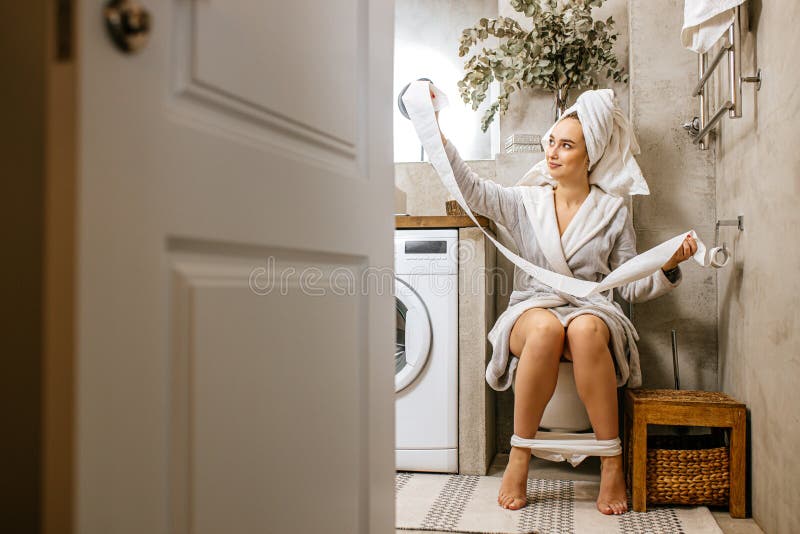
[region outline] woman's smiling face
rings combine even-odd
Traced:
[[[559,121],[553,129],[547,143],[546,158],[550,175],[555,179],[588,176],[588,170],[589,160],[581,125],[577,118],[566,118]]]

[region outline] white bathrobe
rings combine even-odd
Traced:
[[[521,257],[542,268],[580,279],[599,282],[611,271],[637,254],[632,220],[622,198],[607,194],[596,185],[591,185],[590,193],[560,237],[557,223],[553,187],[549,184],[506,187],[491,181],[480,179],[465,163],[452,143],[448,141],[445,150],[467,204],[474,212],[485,216],[504,226],[512,236]],[[549,309],[565,327],[576,316],[588,313],[600,317],[608,327],[611,336],[610,347],[614,360],[618,386],[640,387],[641,373],[636,341],[639,337],[633,325],[613,298],[611,291],[581,299],[556,290],[540,282],[520,269],[515,268],[513,289],[507,310],[499,316],[488,337],[493,347],[493,354],[486,370],[486,380],[493,389],[500,391],[511,387],[518,360],[509,350],[510,333],[516,320],[525,310],[536,307]],[[650,276],[617,288],[622,298],[631,303],[642,302],[658,297],[678,286],[682,279],[681,272],[673,285],[660,268]]]

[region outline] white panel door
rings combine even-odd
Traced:
[[[394,531],[394,395],[393,378],[394,300],[392,296],[393,180],[391,131],[393,4],[387,0],[266,1],[260,0],[139,0],[152,16],[151,42],[136,54],[126,55],[114,48],[103,27],[102,2],[79,0],[79,165],[76,404],[77,440],[76,532],[83,534],[357,533]]]

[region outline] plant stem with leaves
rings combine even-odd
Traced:
[[[458,83],[461,99],[476,111],[485,98],[491,81],[499,81],[501,89],[496,101],[488,107],[481,121],[481,129],[485,132],[497,113],[504,114],[508,108],[510,95],[516,90],[527,87],[555,92],[557,113],[564,111],[570,89],[599,88],[599,76],[619,82],[627,82],[628,78],[613,52],[613,45],[619,34],[614,32],[613,17],[595,21],[591,14],[592,8],[602,6],[605,0],[509,0],[513,9],[531,19],[531,31],[524,30],[517,21],[509,17],[481,18],[475,26],[463,30],[459,45],[459,56],[464,58],[477,43],[493,36],[499,40],[495,48],[482,48],[466,60],[464,67],[466,74]]]

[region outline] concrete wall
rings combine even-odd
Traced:
[[[750,83],[743,86],[742,118],[723,119],[718,132],[716,167],[716,211],[722,219],[744,215],[744,233],[729,228],[722,233],[733,251],[732,267],[718,271],[719,343],[721,389],[748,405],[750,434],[752,516],[766,533],[795,532],[800,521],[800,466],[796,455],[800,438],[800,416],[796,410],[800,403],[800,350],[798,298],[800,294],[800,243],[797,236],[800,219],[800,157],[796,146],[800,108],[800,70],[796,65],[800,39],[795,23],[800,17],[800,5],[796,2],[771,2],[752,1],[749,20],[751,31],[742,37],[742,75],[754,75],[757,66],[762,69],[763,85],[758,93]],[[718,90],[726,91],[727,75],[719,77]]]
[[[689,95],[697,81],[697,55],[681,46],[680,38],[683,16],[683,0],[630,0],[630,111],[641,149],[637,160],[648,182],[651,195],[633,197],[633,210],[638,250],[643,251],[685,230],[695,229],[703,241],[710,245],[713,241],[716,218],[713,150],[700,151],[681,125],[698,113],[697,100]],[[674,387],[670,330],[677,329],[681,388],[717,390],[717,338],[716,269],[703,269],[691,260],[682,264],[683,281],[677,289],[660,298],[634,307],[634,322],[641,338],[639,343],[644,388]]]
[[[495,402],[496,396],[485,380],[485,369],[492,352],[487,336],[494,323],[494,300],[492,290],[493,279],[491,275],[495,267],[496,250],[479,228],[473,227],[459,229],[458,307],[459,387],[458,417],[459,451],[458,473],[486,475],[496,454],[495,422],[496,412]]]

